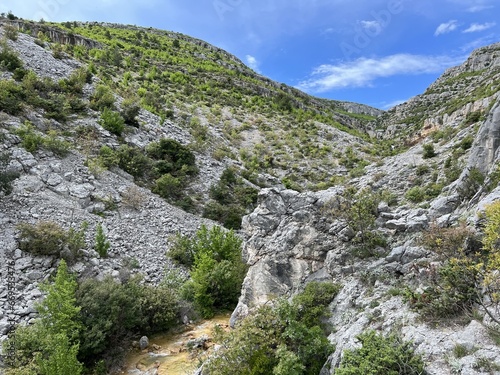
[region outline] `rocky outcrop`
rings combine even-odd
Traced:
[[[259,205],[253,213],[245,217],[243,221],[242,230],[248,237],[244,245],[243,255],[250,267],[243,286],[242,293],[237,307],[231,318],[232,324],[247,314],[250,308],[260,305],[277,296],[288,295],[297,291],[310,276],[315,275],[320,278],[327,252],[333,248],[333,239],[329,233],[329,223],[321,217],[320,210],[329,199],[339,192],[336,188],[317,193],[300,193],[290,190],[273,188],[262,190],[259,194]]]
[[[101,44],[94,40],[83,37],[83,36],[67,32],[55,27],[33,22],[21,20],[12,20],[0,19],[0,25],[5,24],[9,24],[15,27],[22,32],[30,34],[37,37],[40,32],[41,33],[48,37],[52,42],[61,44],[78,45],[85,47],[89,49],[96,48],[102,48]]]
[[[498,152],[500,144],[500,100],[498,100],[488,115],[486,120],[479,130],[475,138],[471,154],[468,163],[469,168],[476,167],[483,173],[488,173],[500,158],[499,152]]]

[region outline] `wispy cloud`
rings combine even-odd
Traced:
[[[298,88],[305,91],[316,92],[325,92],[334,89],[342,88],[365,87],[372,85],[375,80],[379,78],[385,78],[398,75],[414,75],[430,73],[438,73],[443,71],[447,68],[457,65],[464,61],[466,57],[436,56],[431,56],[404,54],[397,54],[380,58],[361,58],[351,62],[334,65],[325,64],[320,66],[313,71],[310,78],[299,83]]]
[[[468,12],[475,13],[481,12],[481,11],[494,8],[493,6],[487,5],[475,5],[477,6],[473,6],[467,9]]]
[[[371,20],[367,21],[368,20],[364,20],[359,22],[362,28],[366,30],[370,30],[373,32],[377,33],[381,31],[383,27],[383,26],[380,22],[375,20]]]
[[[436,36],[454,31],[458,26],[458,24],[456,20],[451,20],[447,22],[440,24],[435,31],[434,35]]]
[[[386,110],[388,110],[396,106],[404,103],[408,101],[408,98],[406,99],[395,100],[391,102],[386,102],[382,103],[381,109]]]
[[[477,23],[472,23],[467,29],[463,31],[463,33],[467,33],[478,32],[486,30],[495,26],[497,24],[494,22],[488,22],[486,23],[481,24]]]
[[[259,68],[260,63],[258,61],[255,57],[250,55],[246,55],[245,58],[247,65],[256,72],[259,73],[260,73]]]

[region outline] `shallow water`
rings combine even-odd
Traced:
[[[199,365],[199,359],[195,356],[191,355],[186,346],[187,341],[207,335],[211,338],[213,329],[215,325],[227,328],[230,316],[228,315],[220,315],[208,320],[205,320],[193,325],[188,325],[182,332],[165,334],[151,337],[149,339],[149,350],[155,345],[161,346],[159,350],[151,352],[141,352],[137,349],[132,349],[125,359],[125,368],[119,374],[134,375],[138,375],[159,365],[158,370],[158,375],[187,375],[192,373]],[[210,341],[209,346],[215,344]]]

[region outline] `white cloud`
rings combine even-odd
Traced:
[[[369,21],[363,20],[364,21],[360,21],[360,23],[363,28],[363,29],[368,30],[375,31],[373,32],[378,33],[382,30],[383,26],[379,21],[373,20]]]
[[[490,22],[488,23],[479,24],[477,23],[472,23],[467,29],[463,31],[463,33],[467,33],[478,32],[486,30],[495,26],[497,24],[494,22]]]
[[[434,56],[429,56],[405,54],[396,54],[380,58],[360,58],[351,62],[334,65],[325,64],[320,66],[313,71],[309,79],[299,83],[298,88],[305,91],[320,92],[325,92],[330,90],[339,88],[366,87],[372,85],[374,80],[399,75],[414,75],[430,73],[439,73],[452,66],[458,65],[464,61],[466,57]]]
[[[457,21],[455,20],[451,20],[447,22],[440,24],[436,30],[435,31],[434,35],[436,36],[454,31],[458,26]]]
[[[399,100],[395,100],[391,102],[387,103],[386,102],[382,103],[382,107],[380,107],[384,110],[388,110],[396,106],[406,102],[409,99],[401,99]]]
[[[474,13],[481,12],[481,11],[494,8],[493,6],[483,5],[475,5],[477,6],[473,6],[467,9],[468,12]]]
[[[259,64],[260,64],[257,59],[253,56],[249,55],[246,55],[245,57],[247,65],[252,69],[258,73],[260,73],[259,68]]]

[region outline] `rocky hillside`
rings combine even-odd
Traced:
[[[79,277],[103,279],[107,275],[122,281],[139,272],[147,284],[161,282],[165,268],[176,267],[164,256],[175,234],[191,235],[204,224],[239,228],[249,269],[231,322],[235,324],[257,307],[278,296],[293,296],[310,280],[338,281],[343,287],[331,306],[333,330],[328,339],[336,346],[321,374],[332,374],[344,350],[360,346],[355,336],[371,328],[385,333],[397,331],[422,354],[429,374],[468,374],[493,373],[500,364],[499,332],[491,329],[499,315],[488,307],[495,301],[475,300],[470,314],[429,313],[429,319],[416,307],[430,290],[445,289],[436,276],[450,258],[477,250],[483,231],[485,207],[500,198],[499,180],[500,110],[499,90],[500,44],[476,50],[463,65],[449,70],[424,93],[386,113],[362,105],[317,99],[256,74],[230,54],[204,42],[177,33],[119,25],[88,23],[43,24],[25,21],[1,19],[0,36],[4,38],[0,53],[0,220],[2,257],[0,292],[0,340],[5,339],[13,316],[15,323],[28,322],[37,317],[33,304],[43,296],[38,285],[53,273],[58,260],[48,255],[33,255],[21,249],[20,232],[23,224],[55,223],[62,230],[84,237],[76,252],[69,246],[61,253]],[[458,227],[464,234],[455,253],[445,252],[441,245]],[[111,245],[106,258],[96,252],[94,243],[100,227]],[[8,264],[14,264],[15,274],[8,281],[15,286],[15,310],[10,314],[5,313],[12,294],[7,287]],[[465,348],[462,356],[453,355],[458,346]]]

